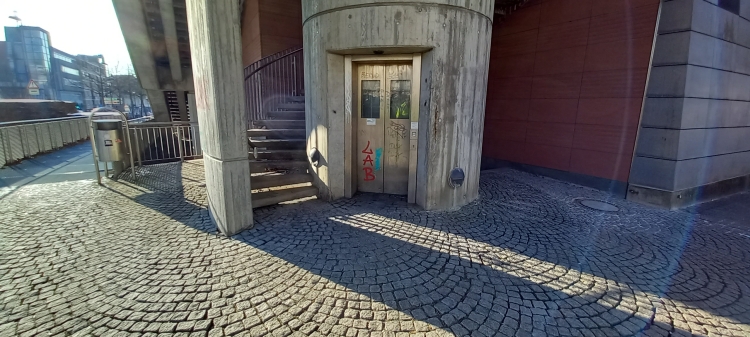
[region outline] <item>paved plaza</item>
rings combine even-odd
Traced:
[[[480,200],[454,212],[427,212],[408,205],[402,197],[367,194],[332,203],[315,200],[255,210],[256,227],[230,239],[217,234],[207,211],[202,166],[199,162],[142,167],[136,180],[129,176],[101,187],[91,180],[26,185],[0,196],[0,336],[128,336],[319,335],[328,336],[691,336],[750,336],[750,228],[736,212],[748,211],[747,195],[735,202],[671,212],[612,199],[606,193],[508,169],[482,172]],[[582,206],[584,199],[605,200],[620,209],[607,213]]]

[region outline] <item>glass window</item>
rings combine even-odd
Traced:
[[[70,63],[74,62],[73,61],[73,59],[60,53],[54,52],[53,54],[54,58]]]
[[[362,95],[361,118],[380,118],[380,80],[362,80]]]
[[[411,97],[411,80],[392,80],[390,86],[390,119],[410,119]]]
[[[78,70],[64,66],[61,66],[61,70],[65,73],[71,74],[73,75],[80,76],[80,72]]]
[[[22,44],[18,43],[14,43],[12,47],[13,47],[13,52],[14,58],[19,59],[21,59],[25,58],[24,55],[24,51],[23,53],[24,48]]]
[[[63,83],[65,86],[78,87],[82,87],[82,85],[80,81],[72,79],[66,78],[63,79]]]

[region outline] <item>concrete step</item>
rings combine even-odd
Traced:
[[[313,186],[303,186],[305,187],[300,187],[253,193],[252,196],[252,204],[253,208],[263,207],[277,204],[283,202],[309,197],[316,196],[318,192],[317,188]]]
[[[292,150],[305,150],[306,140],[304,139],[250,139],[250,146],[253,147],[269,149]]]
[[[287,110],[304,111],[305,109],[305,105],[304,101],[300,102],[282,103],[277,106],[278,109],[283,110]]]
[[[290,185],[308,183],[313,181],[313,176],[307,173],[292,173],[288,174],[280,174],[258,175],[251,177],[251,189],[260,189]]]
[[[305,129],[252,129],[247,131],[247,135],[249,138],[256,137],[265,137],[265,139],[304,139],[306,135]]]
[[[305,160],[292,161],[288,160],[275,160],[259,161],[251,159],[250,164],[250,169],[251,173],[262,173],[271,171],[284,170],[294,170],[303,172],[309,168],[309,163]]]
[[[269,119],[270,118],[282,120],[300,120],[305,121],[305,111],[303,110],[301,111],[272,111],[268,112]]]
[[[305,120],[256,120],[258,121],[253,121],[253,125],[258,128],[277,129],[305,129]]]
[[[288,98],[287,96],[287,101],[291,103],[305,103],[305,96],[289,96]]]
[[[307,158],[305,150],[264,150],[260,151],[257,151],[257,156],[253,157],[255,152],[250,152],[249,155],[250,159],[263,160],[306,160]]]

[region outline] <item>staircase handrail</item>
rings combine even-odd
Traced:
[[[264,68],[285,57],[303,50],[303,47],[297,47],[278,52],[263,58],[251,64],[244,69],[245,74],[245,80],[259,71]]]
[[[249,130],[253,121],[269,119],[268,112],[274,110],[291,96],[304,96],[304,72],[303,47],[295,47],[268,56],[250,65],[244,69],[246,98],[246,110]]]

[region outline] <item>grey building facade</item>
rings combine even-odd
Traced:
[[[76,103],[79,109],[84,109],[84,87],[80,70],[77,62],[75,56],[66,53],[55,48],[51,48],[52,55],[51,60],[52,69],[51,74],[51,79],[57,100],[67,101]]]
[[[631,185],[628,198],[674,208],[734,192],[746,190],[750,184],[750,81],[750,2],[734,0],[724,0],[713,3],[699,0],[676,0],[664,2],[653,53],[652,68],[645,101],[630,181]]]
[[[106,64],[103,55],[78,55],[75,57],[77,66],[81,73],[81,79],[84,90],[84,109],[88,110],[104,105],[105,78],[107,77],[107,73]]]

